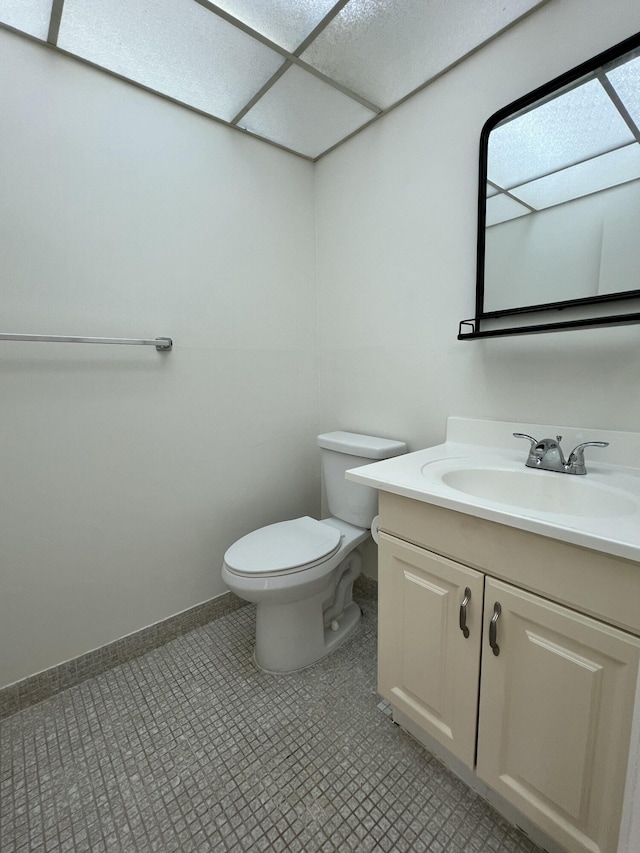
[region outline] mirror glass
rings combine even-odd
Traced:
[[[638,298],[640,288],[640,37],[634,37],[497,113],[486,123],[481,140],[481,190],[479,217],[477,318],[601,302]]]

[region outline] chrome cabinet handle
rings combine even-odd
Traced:
[[[467,606],[471,598],[471,591],[469,587],[466,587],[464,591],[464,596],[459,608],[459,625],[464,637],[468,639],[470,632],[466,624],[467,614]]]
[[[497,622],[501,614],[501,606],[499,602],[495,602],[494,607],[494,611],[491,620],[489,630],[489,643],[495,656],[500,655],[500,648],[497,642]]]

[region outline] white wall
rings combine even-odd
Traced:
[[[640,371],[638,367],[639,326],[468,342],[456,341],[458,320],[474,316],[478,139],[485,120],[498,109],[572,67],[640,30],[640,4],[635,0],[552,0],[547,4],[357,137],[319,162],[316,177],[320,326],[321,416],[324,423],[409,440],[412,449],[442,441],[448,414],[631,430],[640,429]]]
[[[257,526],[319,509],[319,463],[315,442],[318,424],[314,258],[313,165],[246,137],[7,32],[0,31],[0,331],[126,337],[173,336],[174,352],[160,355],[153,348],[87,347],[57,344],[0,343],[0,686],[104,644],[223,592],[220,571],[223,552],[238,536]]]

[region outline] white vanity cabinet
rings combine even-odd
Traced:
[[[475,761],[476,730],[482,623],[482,606],[484,579],[482,574],[436,554],[381,533],[379,545],[379,664],[378,681],[380,694],[443,744],[467,766],[473,768]],[[460,607],[464,613],[465,634],[460,626]]]
[[[485,627],[483,643],[478,740],[477,775],[569,851],[616,851],[640,652],[640,641],[631,635],[512,586],[487,577],[485,589]],[[496,602],[501,610],[496,625],[497,658],[487,640]]]
[[[569,853],[616,853],[620,824],[640,656],[640,566],[635,563],[389,493],[380,494],[379,599],[379,691],[390,701],[397,716],[442,745],[503,800]]]

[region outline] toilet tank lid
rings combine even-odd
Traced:
[[[322,448],[356,456],[380,460],[392,457],[406,453],[408,449],[405,442],[343,431],[335,431],[322,434],[317,437],[317,443]]]

